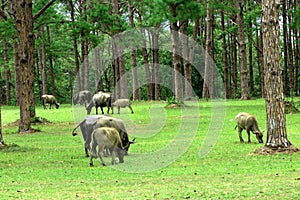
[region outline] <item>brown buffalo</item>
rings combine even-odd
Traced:
[[[244,143],[244,141],[242,137],[242,131],[245,129],[247,131],[248,137],[248,143],[251,143],[250,136],[250,131],[254,134],[255,134],[257,139],[259,143],[263,143],[263,131],[260,131],[258,125],[258,123],[255,117],[254,116],[244,112],[241,112],[237,114],[235,118],[237,124],[235,128],[238,127],[238,132],[241,144],[242,143]]]

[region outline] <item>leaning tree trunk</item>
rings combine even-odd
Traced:
[[[284,110],[284,101],[282,81],[281,53],[280,50],[280,36],[279,32],[280,28],[279,21],[279,14],[280,0],[263,0],[262,7],[262,12],[263,14],[262,19],[263,41],[264,63],[264,69],[265,73],[264,77],[265,83],[266,105],[267,127],[267,138],[265,146],[262,148],[264,152],[271,150],[271,152],[276,151],[280,151],[285,150],[293,146],[287,137],[286,126],[286,118]],[[299,150],[296,148],[292,148],[296,151]]]

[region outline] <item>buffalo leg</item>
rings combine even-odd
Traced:
[[[112,161],[111,164],[114,165],[115,165],[115,149],[114,146],[111,152]]]
[[[86,147],[85,150],[86,157],[89,157],[88,150]]]
[[[104,114],[103,107],[99,107],[101,108],[102,116]]]
[[[238,130],[239,138],[241,143],[244,143],[244,141],[242,137],[242,133],[243,129],[239,127],[238,126]]]
[[[100,148],[99,146],[98,155],[100,158],[100,160],[103,166],[107,166],[106,165],[103,159],[102,155],[104,150],[104,146],[101,146]]]
[[[251,131],[247,130],[248,138],[248,143],[251,143],[250,136],[250,132]]]
[[[90,154],[90,165],[91,167],[94,166],[93,163],[93,156],[94,155]]]
[[[120,114],[120,106],[118,106],[118,114]]]
[[[132,108],[130,104],[129,106],[128,106],[131,111],[131,115],[132,114],[134,113]]]

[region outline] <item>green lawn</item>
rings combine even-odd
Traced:
[[[243,111],[254,114],[257,118],[261,129],[266,130],[264,100],[260,100],[216,102],[188,102],[186,108],[164,108],[166,102],[133,102],[134,114],[130,114],[129,110],[121,108],[121,115],[113,114],[114,117],[122,118],[130,135],[130,139],[136,138],[136,144],[132,145],[129,151],[129,156],[125,156],[125,163],[111,167],[109,158],[104,158],[108,166],[103,167],[98,159],[94,161],[94,167],[89,167],[89,158],[85,157],[81,137],[77,136],[73,137],[71,133],[76,123],[86,115],[84,109],[79,106],[62,105],[58,110],[44,110],[41,106],[36,108],[37,115],[47,119],[52,123],[32,125],[41,132],[23,135],[16,133],[18,127],[11,124],[19,118],[19,108],[2,106],[2,120],[5,143],[10,144],[10,148],[0,151],[0,199],[300,199],[300,154],[281,154],[269,156],[255,155],[251,152],[263,145],[257,142],[255,135],[251,135],[252,144],[240,144],[237,131],[233,129],[235,125],[234,117],[238,112]],[[287,130],[290,141],[296,146],[300,147],[300,114],[287,114]],[[244,140],[247,140],[245,132],[243,134]]]

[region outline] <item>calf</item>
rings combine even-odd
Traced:
[[[120,99],[116,100],[113,104],[112,102],[112,110],[113,108],[113,107],[117,107],[118,109],[118,114],[120,114],[120,108],[123,108],[128,107],[131,111],[132,115],[134,113],[132,108],[131,105],[130,100],[128,99]]]
[[[48,102],[50,105],[49,109],[51,109],[53,104],[55,104],[55,105],[57,109],[59,108],[59,104],[56,100],[56,98],[52,95],[47,95],[45,94],[44,96],[43,94],[41,98],[44,109],[46,109],[46,106]]]
[[[235,118],[237,124],[235,128],[238,127],[238,132],[241,144],[242,143],[244,143],[244,141],[242,137],[242,131],[245,129],[247,131],[248,137],[248,143],[251,143],[250,136],[250,131],[254,134],[255,134],[257,139],[259,143],[263,143],[263,131],[260,131],[258,125],[258,123],[255,117],[254,116],[244,112],[241,112],[237,114]]]
[[[115,153],[116,153],[120,163],[124,163],[124,153],[125,153],[124,149],[122,145],[121,139],[118,132],[115,128],[105,127],[100,127],[102,128],[97,128],[93,131],[92,136],[91,145],[90,143],[91,149],[90,162],[90,166],[93,166],[93,157],[97,157],[97,154],[100,158],[100,160],[103,166],[105,166],[105,163],[102,156],[104,149],[104,148],[108,148],[110,150],[112,158],[112,165],[116,164],[115,163]],[[97,150],[97,145],[98,147],[98,153]]]

